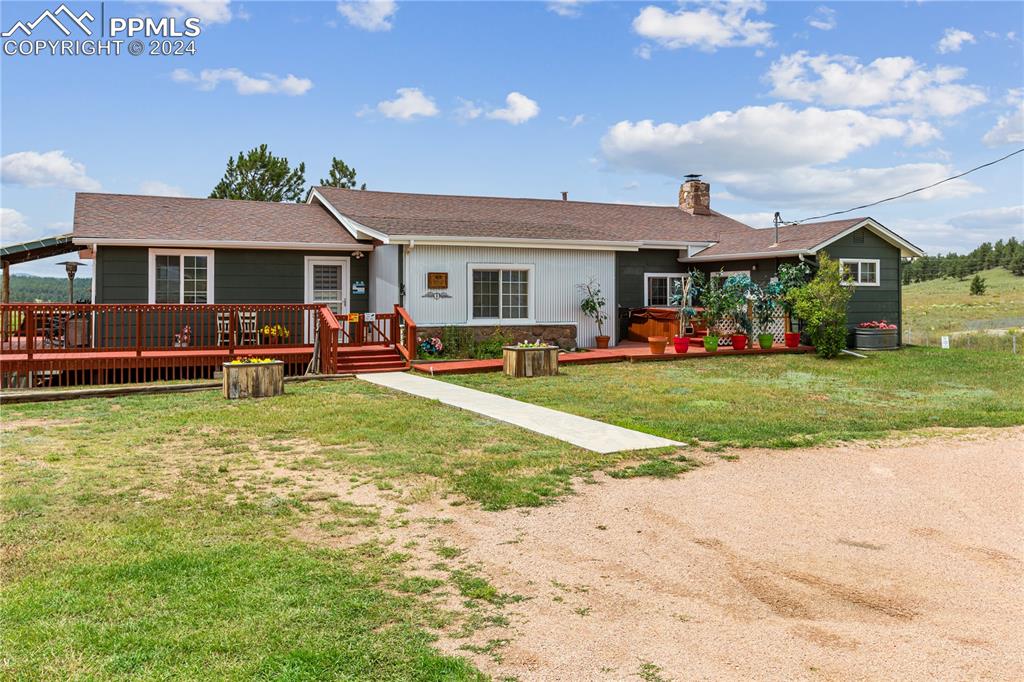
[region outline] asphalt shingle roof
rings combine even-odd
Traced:
[[[692,215],[674,206],[652,206],[520,198],[439,195],[353,190],[318,186],[317,191],[339,212],[365,226],[389,235],[411,235],[445,237],[489,237],[510,239],[627,241],[716,241],[728,235],[753,231],[750,227],[718,213],[708,216]]]
[[[93,193],[76,193],[73,234],[75,238],[186,241],[228,241],[337,245],[344,247],[359,243],[324,207],[317,204],[294,204],[218,199],[204,199]]]
[[[741,254],[762,253],[766,254],[799,251],[810,249],[827,240],[864,221],[863,216],[837,221],[780,226],[779,231],[779,243],[775,245],[775,228],[753,229],[745,233],[734,235],[698,253],[695,258],[727,257]]]

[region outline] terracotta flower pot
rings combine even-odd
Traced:
[[[772,334],[768,333],[763,333],[758,336],[758,342],[761,349],[768,349],[772,348],[774,339]]]
[[[668,341],[668,337],[649,337],[648,339],[649,347],[651,354],[657,355],[664,354]]]
[[[734,350],[745,350],[747,346],[748,338],[746,335],[738,334],[734,334],[731,338],[732,346]]]
[[[719,340],[719,336],[709,335],[704,337],[703,343],[706,352],[715,352],[718,350]]]
[[[784,343],[787,348],[795,348],[799,346],[800,340],[800,333],[784,333]]]
[[[606,349],[609,345],[610,337],[605,335],[599,335],[595,337],[596,347],[599,349]]]
[[[684,354],[688,352],[689,344],[689,337],[684,337],[674,336],[673,341],[674,349],[677,354]]]

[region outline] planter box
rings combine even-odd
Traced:
[[[899,342],[899,330],[888,330],[868,328],[857,328],[854,330],[855,344],[855,348],[859,350],[871,350],[894,349],[898,348]]]
[[[223,394],[225,398],[230,399],[271,397],[283,394],[284,390],[284,364],[281,360],[268,363],[240,364],[223,363]]]
[[[558,360],[559,346],[527,347],[503,346],[503,363],[504,373],[509,376],[516,377],[550,376],[558,374]]]

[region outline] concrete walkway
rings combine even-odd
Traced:
[[[439,402],[483,415],[599,453],[610,453],[682,445],[674,441],[492,394],[408,373],[369,373],[357,375],[360,380]]]

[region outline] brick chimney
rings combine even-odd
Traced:
[[[710,185],[700,180],[701,175],[691,174],[685,176],[685,180],[680,187],[679,194],[679,208],[693,215],[712,215],[710,208]]]

